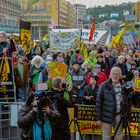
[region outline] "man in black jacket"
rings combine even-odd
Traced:
[[[115,67],[111,69],[110,78],[110,79],[102,84],[97,95],[96,102],[96,115],[97,125],[102,128],[102,133],[103,140],[111,140],[112,132],[112,127],[115,126],[115,130],[116,129],[120,121],[121,117],[121,112],[122,110],[121,105],[123,98],[122,92],[122,88],[120,80],[122,76],[122,72],[120,68],[116,67]],[[123,138],[123,128],[122,124],[121,124],[115,137],[115,140],[122,140]]]
[[[52,85],[53,89],[51,91],[53,98],[52,96],[52,100],[55,106],[59,112],[61,116],[62,117],[58,119],[53,123],[54,133],[54,140],[70,140],[69,122],[69,117],[67,108],[68,109],[69,107],[73,107],[73,103],[70,101],[65,100],[63,96],[63,92],[62,85],[63,83],[61,78],[59,77],[57,77],[52,80]]]

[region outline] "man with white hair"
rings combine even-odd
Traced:
[[[108,80],[102,84],[97,95],[96,102],[96,115],[97,125],[102,128],[102,136],[103,140],[111,140],[112,132],[112,128],[114,125],[116,130],[120,121],[122,113],[122,106],[121,106],[123,101],[122,88],[120,80],[121,80],[122,72],[120,68],[118,67],[113,67],[111,70],[110,76],[109,80]],[[123,128],[122,123],[119,128],[115,137],[115,140],[123,140]]]
[[[126,74],[128,73],[127,68],[125,61],[125,57],[121,55],[121,56],[118,57],[118,61],[117,62],[113,67],[119,67],[120,68],[122,72],[123,78],[126,78]]]
[[[30,82],[30,86],[34,91],[38,82],[39,75],[40,73],[43,69],[41,66],[43,62],[43,59],[38,55],[34,57],[31,62],[30,75],[31,80]]]

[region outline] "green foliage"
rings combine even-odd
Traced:
[[[105,5],[104,7],[98,6],[99,7],[88,8],[87,11],[87,15],[91,15],[96,18],[97,23],[103,22],[103,21],[112,19],[121,20],[121,21],[125,19],[124,18],[123,12],[125,11],[129,11],[130,15],[131,13],[132,7],[136,4],[134,3],[129,3],[131,2],[123,4],[117,5]],[[119,17],[115,18],[111,18],[110,15],[112,13],[118,13],[119,15]],[[99,18],[99,14],[100,16],[101,14],[105,14],[107,16]]]

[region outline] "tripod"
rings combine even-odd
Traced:
[[[125,132],[125,140],[127,140],[127,130],[128,130],[128,134],[129,138],[128,140],[132,140],[131,133],[130,134],[130,129],[128,117],[129,113],[129,108],[128,110],[129,106],[128,104],[129,102],[129,98],[127,94],[125,94],[123,95],[123,99],[122,104],[123,102],[122,106],[123,110],[122,111],[121,118],[118,125],[116,129],[113,138],[112,136],[112,140],[114,140],[117,133],[119,129],[119,128],[121,125],[122,124],[124,128]]]
[[[76,126],[78,129],[78,131],[80,135],[80,139],[83,140],[83,138],[79,127],[78,122],[76,117],[74,117],[70,122],[68,127],[69,129],[73,121],[74,123],[74,130],[75,136],[74,140],[76,140]]]

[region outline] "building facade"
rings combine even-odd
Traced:
[[[0,31],[2,30],[7,32],[8,33],[19,33],[19,21],[21,14],[20,0],[0,0]]]
[[[75,10],[76,10],[77,22],[77,27],[78,29],[82,29],[83,27],[83,22],[86,17],[86,5],[78,4],[74,4]]]
[[[132,9],[131,14],[136,16],[135,22],[136,21],[140,21],[140,1],[138,1],[134,7]]]
[[[42,35],[47,33],[50,29],[59,28],[74,28],[76,23],[76,13],[74,8],[71,3],[65,0],[37,0],[33,3],[30,5],[28,4],[28,0],[21,0],[21,5],[26,21],[31,22],[32,28],[33,39],[37,39],[41,37]]]

